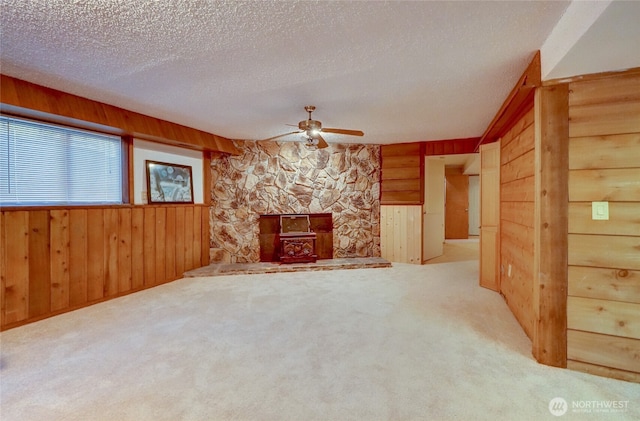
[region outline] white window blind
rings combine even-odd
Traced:
[[[0,204],[4,206],[107,204],[122,204],[122,154],[121,139],[117,137],[8,117],[0,115]]]

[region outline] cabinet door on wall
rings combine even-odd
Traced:
[[[500,196],[500,141],[486,145],[481,145],[480,150],[481,167],[480,176],[480,285],[499,292],[499,218]]]

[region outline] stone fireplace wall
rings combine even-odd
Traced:
[[[212,204],[210,210],[210,242],[212,262],[259,262],[259,233],[258,218],[260,214],[303,213],[333,213],[333,240],[334,258],[351,257],[380,257],[380,147],[376,145],[350,144],[331,144],[326,149],[308,150],[301,142],[251,141],[233,141],[243,153],[239,156],[225,156],[211,159],[212,181]]]

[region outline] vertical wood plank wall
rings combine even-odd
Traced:
[[[640,75],[632,74],[598,79],[572,82],[569,86],[569,206],[567,336],[567,366],[572,369],[631,381],[640,382]],[[592,201],[609,201],[610,220],[592,220]]]
[[[500,289],[509,307],[528,336],[532,337],[534,322],[533,300],[534,234],[534,190],[535,186],[534,163],[535,154],[534,147],[534,111],[532,107],[501,139],[500,163],[500,256],[501,266]]]
[[[209,264],[209,218],[208,207],[203,205],[138,206],[12,210],[1,210],[0,215],[0,329],[5,329],[130,293],[180,278],[185,271]]]
[[[422,264],[422,205],[409,206],[399,205],[385,205],[381,207],[380,223],[381,227],[381,257],[393,262],[418,264]]]

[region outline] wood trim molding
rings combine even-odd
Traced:
[[[541,87],[541,70],[540,51],[538,50],[530,63],[493,119],[475,147],[477,153],[481,144],[494,142],[504,135],[523,114],[533,106],[535,88]]]
[[[640,74],[640,67],[636,67],[623,70],[588,74],[574,76],[563,78],[552,79],[542,82],[542,86],[552,86],[560,84],[564,84],[594,80],[613,77],[617,77],[629,75],[636,75]]]
[[[204,151],[203,156],[203,190],[204,188],[203,197],[203,201],[205,206],[211,206],[211,199],[212,191],[211,193],[212,185],[211,163],[212,157],[212,153]]]
[[[123,204],[130,204],[135,203],[134,192],[134,176],[133,155],[134,151],[133,140],[132,136],[122,136],[123,144],[123,150],[124,154],[123,163],[123,168],[127,168],[126,178],[123,182]]]
[[[420,190],[419,195],[420,205],[424,206],[425,202],[425,164],[426,146],[426,142],[422,142],[420,145]],[[421,264],[422,250],[422,241],[420,241],[420,256],[419,261]],[[424,219],[420,218],[420,222],[421,230],[422,233],[422,225]]]
[[[5,75],[0,75],[0,112],[81,128],[95,130],[122,136],[131,136],[141,139],[203,151],[218,152],[235,155],[241,154],[231,140],[220,136],[113,106],[35,84]]]

